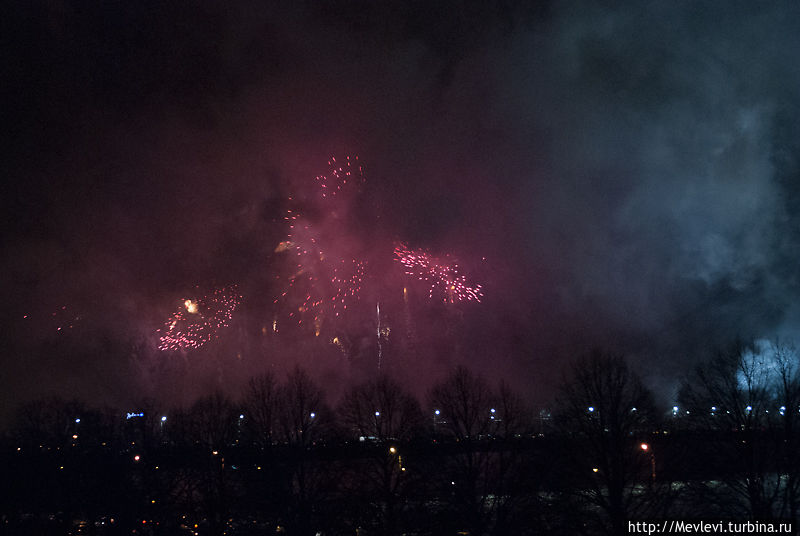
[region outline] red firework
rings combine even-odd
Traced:
[[[471,286],[467,283],[466,276],[459,274],[459,267],[457,263],[450,259],[449,255],[443,260],[434,257],[421,249],[411,250],[404,244],[400,243],[394,248],[395,260],[401,263],[404,267],[406,274],[429,284],[429,297],[432,298],[437,290],[443,295],[443,300],[451,303],[464,300],[480,302],[483,295],[482,288],[479,284]]]
[[[173,313],[165,323],[165,328],[157,330],[160,335],[159,349],[163,351],[199,348],[213,339],[217,338],[219,330],[228,326],[234,311],[242,300],[234,286],[215,289],[212,294],[196,299],[186,299],[183,303],[183,308]]]

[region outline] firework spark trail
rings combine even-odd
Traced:
[[[196,300],[186,299],[183,308],[172,314],[166,322],[163,330],[159,329],[156,333],[163,333],[159,338],[160,342],[159,349],[163,351],[198,348],[217,337],[219,330],[228,326],[234,312],[241,300],[235,285],[234,286],[215,289],[213,293]]]
[[[276,306],[294,296],[297,307],[289,306],[290,311],[288,315],[300,325],[313,323],[315,334],[319,335],[321,323],[328,317],[338,317],[347,310],[348,304],[359,296],[366,269],[365,263],[355,259],[334,258],[329,252],[330,248],[335,248],[338,236],[345,234],[335,223],[336,217],[322,225],[316,225],[295,209],[288,209],[284,219],[288,225],[287,238],[277,246],[275,252],[291,252],[295,261],[283,292],[273,301]],[[325,216],[334,216],[339,205],[335,200],[340,194],[357,187],[363,181],[362,170],[357,157],[348,157],[340,164],[333,157],[328,162],[330,173],[315,178],[320,198],[325,204]]]
[[[350,354],[353,349],[353,343],[347,333],[343,331],[329,339],[330,344],[336,347],[347,362],[352,362],[353,356]]]
[[[378,356],[377,367],[379,371],[381,368],[382,360],[381,327],[381,323],[380,302],[377,302],[376,307],[376,330],[377,340]]]
[[[434,257],[422,250],[410,250],[405,244],[399,243],[394,248],[395,260],[402,264],[407,275],[414,277],[429,284],[429,297],[432,298],[437,289],[441,291],[445,301],[453,302],[466,300],[480,302],[483,294],[481,285],[477,284],[473,286],[467,284],[466,276],[459,274],[459,268],[457,263],[447,260],[443,261]]]

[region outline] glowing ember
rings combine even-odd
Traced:
[[[22,319],[27,321],[49,331],[61,332],[75,328],[83,319],[82,315],[77,313],[66,305],[62,305],[53,309],[51,312],[38,315],[34,314],[23,314]]]

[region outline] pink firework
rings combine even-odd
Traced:
[[[437,290],[443,295],[443,300],[451,303],[464,300],[480,302],[483,294],[481,285],[477,284],[473,286],[467,284],[466,276],[459,274],[459,268],[457,263],[451,260],[448,255],[443,261],[434,257],[422,250],[411,250],[404,244],[400,243],[394,247],[395,260],[403,264],[406,274],[429,284],[429,297],[432,298]]]
[[[358,298],[365,273],[365,263],[356,259],[337,257],[334,251],[342,251],[340,245],[348,236],[338,210],[344,208],[344,202],[336,200],[342,193],[355,191],[363,181],[362,170],[357,157],[348,157],[339,163],[334,157],[328,161],[329,173],[315,177],[318,197],[317,201],[322,203],[321,222],[313,222],[299,210],[289,208],[284,218],[288,225],[287,238],[277,246],[276,251],[290,253],[292,262],[284,291],[273,301],[277,305],[285,306],[289,311],[288,316],[300,325],[312,323],[317,335],[324,318],[337,318],[347,310],[349,304]]]
[[[156,330],[160,335],[159,349],[163,351],[199,348],[217,337],[219,330],[228,326],[234,312],[241,300],[235,286],[215,289],[212,294],[196,299],[185,299],[182,308],[171,315],[165,323],[164,329]]]
[[[358,161],[358,156],[353,157],[347,156],[343,161],[337,162],[336,158],[332,157],[328,162],[329,170],[328,174],[317,176],[315,179],[320,188],[319,192],[322,198],[332,198],[336,196],[348,187],[348,183],[351,185],[357,185],[363,182],[363,171],[361,166]]]

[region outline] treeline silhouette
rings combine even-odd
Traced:
[[[800,360],[791,345],[736,344],[696,367],[683,382],[677,406],[659,412],[648,389],[622,356],[596,351],[576,361],[568,371],[551,410],[531,411],[523,397],[504,383],[497,385],[461,366],[418,399],[391,377],[381,376],[350,389],[335,406],[329,405],[322,388],[300,367],[281,379],[269,373],[252,378],[237,400],[217,392],[198,400],[190,408],[166,410],[146,401],[135,413],[89,407],[82,402],[48,398],[21,405],[2,443],[2,534],[172,534],[427,535],[628,534],[628,521],[673,518],[797,521],[800,502]]]

